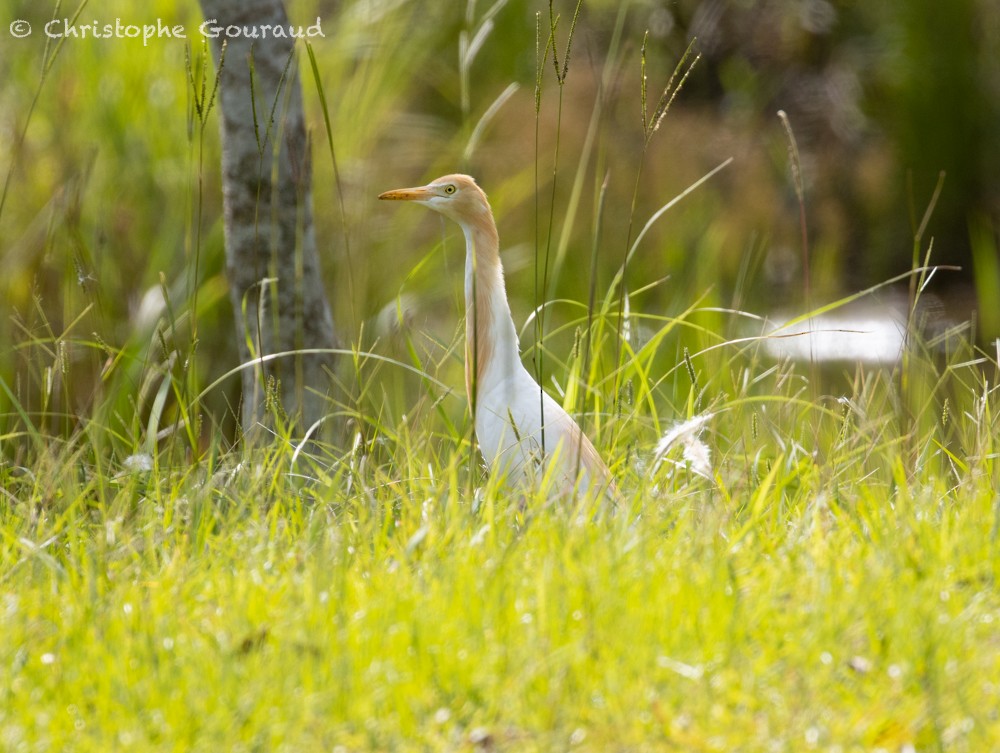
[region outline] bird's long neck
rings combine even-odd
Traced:
[[[497,230],[491,213],[487,211],[473,220],[462,225],[467,244],[465,288],[466,310],[466,385],[470,403],[478,403],[478,396],[489,390],[520,366],[518,341],[505,290]]]

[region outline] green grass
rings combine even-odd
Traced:
[[[904,750],[987,750],[1000,740],[997,697],[1000,668],[996,395],[973,391],[950,405],[948,424],[918,436],[899,434],[890,383],[874,376],[860,381],[849,411],[770,392],[726,402],[712,428],[718,478],[712,483],[675,469],[653,494],[629,469],[618,467],[628,499],[616,515],[600,520],[531,498],[526,507],[488,484],[477,503],[466,494],[469,447],[418,435],[379,436],[377,450],[293,461],[286,445],[129,473],[85,439],[39,452],[27,467],[6,467],[0,510],[3,644],[0,648],[0,738],[5,749],[230,749],[463,750],[487,735],[499,750]]]
[[[728,156],[692,157],[653,127],[685,74],[648,70],[667,92],[643,114],[645,49],[617,8],[583,11],[579,22],[614,28],[598,78],[626,93],[591,99],[579,39],[570,68],[551,69],[568,58],[573,2],[558,25],[540,8],[541,70],[527,70],[517,92],[489,72],[512,52],[488,31],[470,55],[485,16],[508,25],[514,12],[470,5],[468,17],[416,24],[411,4],[348,4],[329,28],[337,37],[299,56],[315,145],[317,221],[346,352],[330,415],[343,428],[338,443],[302,442],[282,432],[253,446],[233,443],[233,332],[222,269],[217,145],[212,117],[202,130],[189,111],[184,49],[166,44],[142,54],[120,45],[67,44],[58,52],[29,121],[42,50],[22,45],[4,64],[15,82],[2,91],[26,137],[14,166],[0,225],[5,263],[0,373],[0,750],[909,751],[982,751],[1000,748],[1000,365],[997,353],[976,349],[971,325],[921,336],[916,315],[906,360],[894,368],[823,366],[770,361],[759,336],[770,290],[752,258],[764,241],[731,235],[741,222],[719,186],[740,164],[685,192]],[[379,213],[378,191],[455,168],[459,154],[482,174],[497,213],[524,358],[592,433],[619,480],[624,500],[612,516],[547,500],[542,492],[508,489],[480,469],[461,389],[460,237],[416,212]],[[711,450],[713,478],[698,476],[675,446],[653,474],[653,447],[670,426],[711,412],[701,438]],[[144,92],[152,75],[174,97],[130,109],[114,96],[116,75]],[[130,313],[127,301],[160,288],[168,305],[149,323]],[[425,98],[447,113],[432,122],[406,114]],[[818,310],[845,304],[826,289],[807,287]],[[531,59],[533,15],[514,50]],[[535,131],[535,157],[510,149]],[[912,271],[914,306],[930,274]],[[923,238],[913,264],[929,254]]]

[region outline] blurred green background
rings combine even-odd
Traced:
[[[551,23],[549,3],[535,1],[295,0],[287,5],[294,24],[321,22],[326,38],[313,40],[330,112],[346,214],[342,219],[316,86],[308,64],[299,66],[313,142],[315,214],[330,300],[344,341],[391,349],[400,330],[422,331],[447,344],[457,331],[461,301],[461,243],[456,230],[418,210],[378,204],[377,193],[458,170],[474,174],[494,201],[512,305],[519,327],[542,299],[587,300],[591,247],[598,246],[597,290],[606,291],[629,242],[652,213],[729,156],[735,162],[666,215],[645,238],[627,272],[630,290],[654,284],[629,302],[632,310],[675,316],[700,299],[703,307],[730,307],[762,315],[803,305],[807,289],[813,304],[902,273],[912,266],[914,230],[930,201],[941,171],[948,173],[918,256],[934,238],[932,262],[963,267],[934,280],[934,288],[956,317],[970,316],[978,294],[980,337],[1000,335],[996,232],[1000,217],[1000,6],[992,0],[881,3],[774,0],[583,3],[564,87],[558,85],[550,57],[537,69]],[[143,374],[174,348],[195,358],[203,385],[235,366],[234,327],[225,292],[217,110],[203,127],[193,115],[189,67],[196,81],[204,60],[198,4],[158,0],[140,5],[114,0],[84,5],[78,23],[184,24],[187,40],[69,39],[60,47],[41,30],[50,16],[72,17],[78,6],[4,0],[0,2],[0,177],[9,178],[0,221],[2,376],[26,410],[49,409],[61,393],[66,422],[103,398],[115,367],[114,389],[132,386],[120,408],[143,402]],[[650,109],[693,36],[702,56],[659,130],[643,148],[640,53],[645,32]],[[799,208],[779,108],[787,112],[801,153],[811,278],[805,286]],[[183,319],[198,289],[198,348],[185,351],[180,325],[164,335],[161,283],[173,318]],[[553,222],[549,291],[536,290],[535,270]],[[208,399],[218,424],[237,398],[232,379]],[[557,0],[557,48],[561,59],[575,3]],[[732,320],[704,316],[702,322],[726,337],[741,334]],[[600,235],[595,238],[596,198],[606,175],[608,189]],[[33,34],[18,40],[7,28],[17,18],[31,22]],[[545,325],[557,329],[564,314],[555,306]],[[53,381],[74,384],[74,390],[52,390]],[[454,353],[454,384],[462,384]]]

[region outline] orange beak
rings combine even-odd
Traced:
[[[392,190],[381,193],[378,197],[381,200],[409,200],[414,201],[427,200],[433,197],[435,194],[429,186],[424,186],[420,187],[405,188]]]

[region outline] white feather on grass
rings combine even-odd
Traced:
[[[700,433],[715,414],[711,412],[706,412],[674,425],[661,438],[655,449],[650,475],[655,475],[664,461],[669,450],[676,445],[682,445],[682,457],[692,472],[707,479],[713,479],[710,448],[700,438]]]

